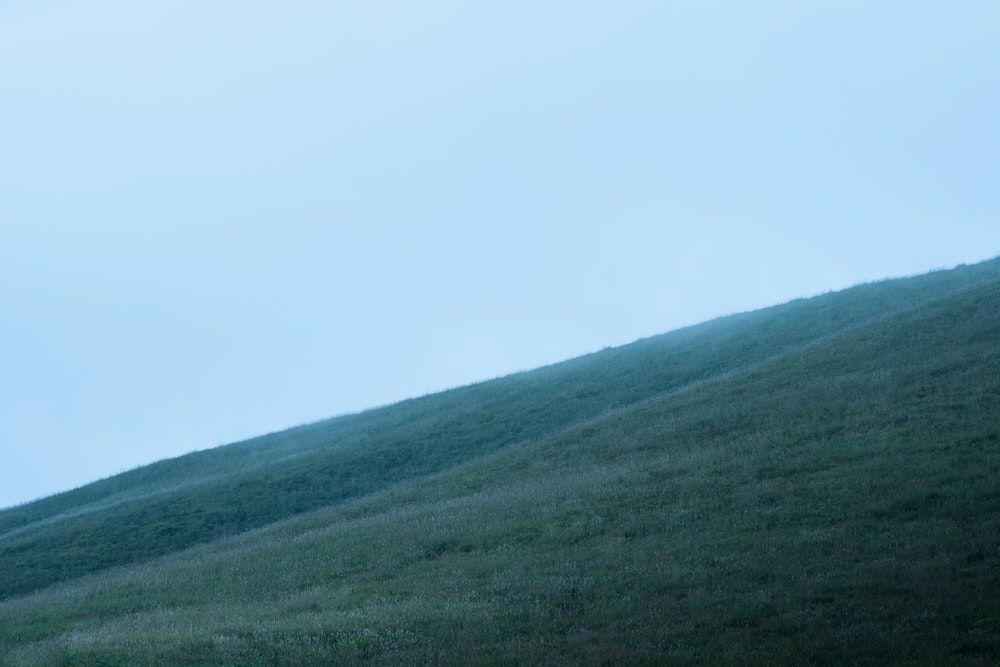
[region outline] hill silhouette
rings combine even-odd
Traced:
[[[883,281],[716,320],[530,371],[166,460],[0,513],[0,659],[6,664],[307,664],[521,663],[836,664],[860,662],[994,664],[1000,657],[1000,259],[914,277]]]

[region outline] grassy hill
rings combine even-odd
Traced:
[[[886,281],[725,318],[539,369],[154,464],[0,514],[0,664],[539,664],[842,664],[847,663],[998,664],[1000,652],[1000,259],[906,279]]]

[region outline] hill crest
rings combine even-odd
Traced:
[[[946,579],[967,599],[942,598],[943,609],[966,604],[969,627],[931,613],[947,635],[914,617],[883,646],[898,651],[924,634],[970,656],[998,654],[1000,628],[990,625],[992,598],[974,593],[991,582],[990,568],[1000,564],[991,531],[1000,526],[995,453],[1000,434],[990,415],[1000,407],[1000,260],[910,278],[887,280],[712,321],[537,369],[164,461],[0,514],[0,571],[13,574],[0,582],[0,607],[44,615],[94,592],[89,581],[109,586],[100,599],[128,601],[121,616],[83,615],[109,632],[118,619],[145,618],[162,604],[244,604],[253,597],[242,585],[211,583],[210,571],[262,584],[261,562],[295,562],[288,587],[273,589],[279,598],[314,589],[318,602],[268,619],[293,629],[315,616],[347,633],[353,601],[336,598],[345,582],[387,595],[386,579],[412,591],[387,598],[379,626],[417,600],[447,600],[442,568],[469,567],[487,572],[504,603],[458,607],[493,619],[506,608],[519,609],[572,659],[583,644],[558,634],[552,623],[574,609],[606,656],[622,633],[606,627],[635,614],[627,598],[665,611],[681,593],[701,626],[683,631],[678,618],[640,624],[627,636],[648,647],[629,656],[664,656],[659,622],[680,635],[690,657],[700,637],[715,658],[732,656],[704,633],[755,639],[789,652],[810,638],[831,649],[836,639],[804,628],[790,601],[838,628],[837,617],[884,613],[848,600],[860,592],[841,574],[833,590],[807,575],[809,566],[847,572],[877,589],[867,597],[893,613],[926,614],[912,576],[934,568],[934,549],[967,563]],[[718,575],[732,594],[754,577],[770,593],[768,613],[743,603],[733,620],[708,612],[719,600],[703,586],[718,557]],[[0,638],[21,650],[51,650],[76,622],[68,619],[50,634],[25,639],[23,628]],[[688,575],[654,568],[640,577],[642,554],[658,545],[676,556]],[[787,543],[803,578],[798,584],[775,572],[767,553]],[[491,577],[519,566],[531,582],[505,589]],[[209,622],[231,650],[248,650],[246,636]],[[322,569],[287,549],[290,542],[334,565]],[[755,575],[725,565],[745,547]],[[561,611],[538,616],[530,586]],[[545,571],[578,581],[563,592],[547,583]],[[906,560],[877,568],[901,539]],[[470,635],[496,650],[498,638],[479,625]],[[406,658],[428,657],[426,644],[404,642]],[[85,645],[97,653],[117,650],[114,638]],[[898,596],[882,590],[884,575],[900,580]],[[528,627],[506,624],[513,637],[536,637]],[[264,632],[254,640],[273,647],[279,636]],[[171,581],[180,592],[173,594],[152,581]],[[182,580],[201,581],[207,593],[198,593]],[[984,631],[978,644],[962,632]],[[410,519],[427,530],[413,536]],[[315,655],[298,643],[296,656]],[[542,657],[522,646],[521,657]]]

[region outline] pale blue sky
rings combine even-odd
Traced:
[[[1000,5],[994,1],[532,1],[472,2],[8,0],[0,8],[0,506],[21,502],[165,457],[555,361],[711,318],[871,280],[974,261],[1000,254]]]

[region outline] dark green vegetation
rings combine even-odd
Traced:
[[[508,664],[792,664],[898,663],[987,665],[1000,663],[1000,260],[908,279],[880,282],[719,320],[540,369],[155,464],[0,514],[0,661],[4,664]]]

